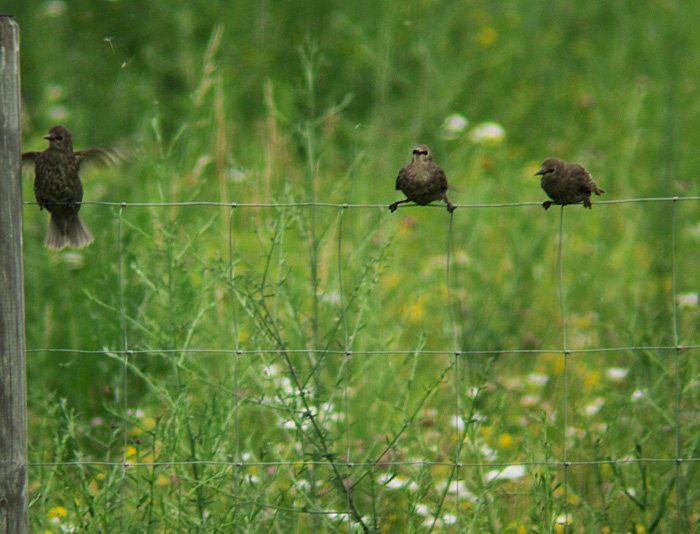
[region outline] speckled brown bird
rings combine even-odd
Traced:
[[[400,170],[396,183],[396,190],[400,190],[406,195],[407,199],[395,202],[389,206],[390,211],[394,212],[399,204],[413,201],[419,205],[427,205],[434,201],[444,199],[447,205],[447,209],[451,214],[455,208],[450,202],[447,197],[448,182],[444,171],[434,163],[430,149],[425,145],[418,145],[413,148],[411,163]]]
[[[549,158],[542,163],[541,168],[535,175],[541,175],[541,187],[552,200],[543,202],[544,210],[548,209],[552,204],[563,205],[583,203],[583,207],[591,209],[592,204],[590,198],[592,193],[599,195],[605,192],[596,185],[590,174],[580,165],[564,162],[556,158]]]
[[[42,210],[46,208],[51,214],[47,235],[44,243],[47,248],[54,250],[60,250],[68,246],[78,249],[84,248],[95,240],[78,214],[83,197],[83,188],[79,176],[79,170],[83,164],[107,165],[123,159],[118,150],[110,148],[97,148],[74,152],[71,133],[62,125],[52,127],[45,139],[49,140],[49,146],[44,152],[27,152],[22,155],[23,166],[34,165],[35,175],[34,190],[37,202]]]

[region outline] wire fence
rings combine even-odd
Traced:
[[[455,312],[457,296],[453,271],[455,236],[454,221],[467,210],[520,208],[541,205],[537,202],[456,205],[456,213],[450,215],[445,247],[446,255],[445,285],[447,289],[445,314],[451,339],[450,345],[441,349],[411,348],[355,350],[347,310],[349,296],[344,285],[345,214],[347,210],[387,210],[386,205],[306,202],[278,203],[163,202],[159,203],[87,202],[83,204],[117,208],[118,256],[118,282],[121,347],[90,350],[68,348],[32,348],[29,353],[63,353],[105,356],[120,363],[122,376],[121,397],[123,444],[122,457],[105,460],[96,458],[32,463],[29,468],[90,466],[120,469],[124,488],[129,471],[137,467],[129,454],[131,413],[134,408],[130,403],[130,383],[139,372],[135,363],[141,355],[188,355],[233,357],[233,385],[229,395],[241,398],[239,358],[266,354],[281,358],[291,379],[297,401],[293,406],[262,398],[259,405],[294,412],[295,430],[313,435],[310,440],[318,455],[303,460],[305,465],[329,468],[332,472],[326,479],[342,497],[342,505],[333,510],[258,502],[258,506],[282,512],[315,515],[337,515],[337,519],[350,523],[354,529],[370,532],[375,525],[368,518],[370,513],[358,504],[352,489],[381,465],[384,471],[404,466],[448,469],[446,483],[425,527],[428,531],[451,528],[458,532],[469,531],[469,513],[465,512],[466,502],[472,503],[470,492],[457,482],[469,477],[469,470],[487,467],[501,471],[514,466],[530,469],[546,466],[560,469],[563,515],[555,518],[563,531],[582,531],[580,525],[572,525],[570,509],[576,501],[578,490],[571,480],[571,470],[578,467],[638,465],[673,465],[676,483],[676,528],[679,533],[687,529],[681,506],[694,507],[698,502],[689,502],[684,485],[684,466],[697,463],[700,459],[684,452],[681,415],[684,391],[682,354],[700,348],[697,344],[681,345],[678,326],[677,209],[679,203],[697,202],[700,197],[660,197],[599,201],[595,208],[640,203],[662,203],[672,205],[670,248],[673,321],[669,326],[673,344],[572,347],[568,338],[567,325],[571,310],[567,300],[565,241],[567,208],[561,207],[559,214],[557,267],[561,346],[552,348],[507,348],[499,349],[464,346]],[[559,402],[560,417],[561,456],[548,459],[464,461],[463,454],[468,430],[457,424],[452,449],[445,454],[452,460],[388,458],[387,454],[395,444],[391,439],[376,457],[369,460],[354,450],[351,428],[368,415],[352,412],[350,360],[359,357],[389,357],[416,355],[450,358],[451,362],[438,382],[450,373],[454,377],[454,414],[470,413],[464,420],[467,427],[475,421],[475,399],[480,393],[469,392],[460,370],[468,356],[533,355],[553,354],[563,357],[562,393]],[[195,207],[201,206],[229,208],[227,264],[232,318],[232,341],[231,346],[164,348],[132,347],[128,326],[126,265],[123,237],[125,212],[136,208]],[[338,219],[336,237],[338,291],[341,347],[288,347],[283,342],[275,347],[248,347],[240,340],[241,296],[237,296],[235,236],[235,213],[250,208],[274,209],[303,208],[336,210]],[[673,425],[675,440],[671,455],[583,459],[571,455],[571,398],[572,356],[579,354],[641,353],[651,351],[673,355],[675,400]],[[309,378],[294,374],[297,367],[291,359],[296,355],[316,357],[335,356],[343,360],[338,377],[346,446],[344,450],[326,441],[328,434],[317,401],[309,391]],[[193,458],[184,460],[138,460],[138,467],[197,466],[219,467],[222,473],[232,469],[242,481],[247,470],[299,466],[299,458],[267,460],[245,459],[243,452],[245,437],[240,425],[246,405],[237,401],[232,416],[235,424],[231,461]],[[232,498],[237,502],[246,502],[241,483],[235,483]],[[453,525],[445,519],[447,509],[452,510]],[[407,418],[405,425],[416,425],[414,418]],[[121,500],[122,517],[128,514]]]

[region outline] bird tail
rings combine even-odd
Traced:
[[[76,214],[74,218],[67,220],[63,218],[52,215],[50,219],[47,235],[44,243],[47,248],[53,250],[61,250],[67,246],[77,249],[81,249],[91,244],[94,240],[94,238],[83,222],[79,215]]]
[[[600,196],[603,193],[605,193],[605,191],[601,189],[599,189],[596,185],[594,192],[595,194]]]

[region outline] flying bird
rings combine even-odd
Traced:
[[[583,203],[583,207],[591,209],[592,204],[590,198],[592,193],[599,195],[605,192],[596,185],[590,174],[580,165],[564,162],[556,158],[549,158],[543,162],[540,169],[535,175],[541,175],[541,187],[552,200],[543,202],[543,206],[546,211],[552,204],[563,205]]]
[[[389,206],[390,211],[394,212],[399,204],[413,201],[419,205],[427,205],[434,201],[443,199],[446,203],[448,212],[452,213],[455,208],[450,202],[447,197],[448,182],[444,171],[433,161],[433,157],[427,145],[418,145],[413,148],[411,163],[400,170],[396,183],[396,190],[400,190],[406,195],[407,199],[395,202]]]
[[[60,250],[68,246],[78,249],[84,248],[95,240],[78,214],[83,197],[83,188],[79,176],[79,171],[83,165],[106,166],[124,159],[123,151],[116,148],[97,148],[73,152],[72,134],[63,126],[59,125],[51,128],[46,138],[49,142],[49,147],[42,152],[25,152],[22,156],[23,166],[28,167],[34,166],[35,173],[34,190],[36,199],[40,209],[46,208],[51,214],[48,230],[44,244],[49,249]]]

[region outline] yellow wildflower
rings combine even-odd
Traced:
[[[484,46],[489,46],[493,44],[497,41],[498,35],[495,29],[490,26],[486,26],[479,31],[477,38],[480,44]]]
[[[67,516],[67,511],[64,507],[58,506],[59,507],[54,507],[49,510],[49,518],[53,519],[54,518],[58,517],[62,518]]]
[[[512,436],[508,433],[504,433],[500,435],[499,440],[499,446],[503,448],[509,447],[513,444],[513,440]]]

